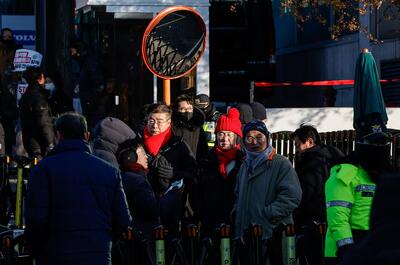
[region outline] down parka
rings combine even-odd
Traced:
[[[116,118],[110,117],[106,117],[97,124],[93,134],[93,154],[98,157],[112,164],[116,168],[120,168],[116,157],[119,145],[129,139],[133,139],[137,136],[132,129],[126,124],[122,121]]]
[[[29,178],[26,211],[26,231],[27,239],[33,255],[39,264],[52,265],[111,265],[111,249],[113,236],[118,237],[124,232],[131,223],[131,219],[121,181],[119,171],[100,159],[90,154],[90,148],[85,140],[62,140],[47,157],[40,162],[33,170]]]

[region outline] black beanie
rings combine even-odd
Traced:
[[[239,109],[240,114],[240,118],[239,118],[242,124],[242,125],[246,124],[252,120],[253,118],[253,114],[252,109],[250,105],[245,103],[239,103],[237,106],[238,111]]]
[[[253,118],[259,120],[263,120],[267,118],[266,111],[266,109],[264,105],[259,102],[255,102],[251,103],[251,106],[253,114]]]

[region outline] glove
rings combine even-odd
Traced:
[[[162,165],[158,165],[156,169],[158,178],[165,179],[169,180],[173,178],[173,169],[171,165],[167,164],[160,164]]]
[[[158,182],[160,186],[162,192],[166,191],[169,187],[170,186],[170,182],[169,179],[163,178],[158,178]]]
[[[343,258],[347,252],[350,252],[354,245],[355,244],[348,244],[343,246],[342,246],[338,248],[336,254],[337,254],[337,258],[338,262],[342,261]]]

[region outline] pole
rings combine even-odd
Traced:
[[[289,224],[291,225],[287,225],[284,227],[284,231],[282,231],[282,254],[283,264],[286,265],[297,265],[296,254],[296,253],[295,230],[294,225]]]
[[[155,227],[155,232],[156,250],[156,264],[159,265],[164,265],[166,264],[165,259],[165,253],[164,230],[163,225],[162,227],[161,225],[156,228]]]
[[[168,79],[163,79],[163,100],[166,105],[170,106],[171,104],[171,97],[170,80]]]
[[[22,196],[23,176],[23,165],[18,165],[17,172],[17,180],[16,197],[16,201],[15,220],[15,224],[18,228],[22,228]]]
[[[231,265],[231,261],[230,244],[230,226],[225,224],[222,224],[220,230],[221,241],[220,246],[221,265]]]

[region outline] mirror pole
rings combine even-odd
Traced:
[[[171,105],[171,97],[170,84],[170,80],[168,79],[163,79],[163,100],[166,105],[169,106]]]

